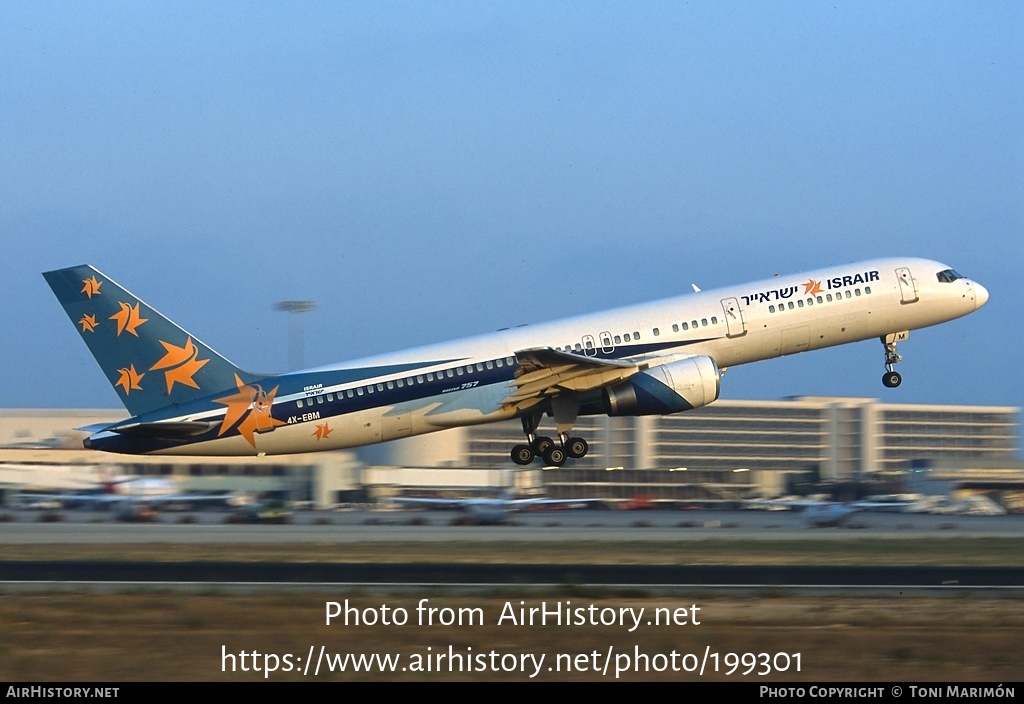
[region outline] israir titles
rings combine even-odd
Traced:
[[[804,289],[803,294],[815,295],[824,291],[829,291],[881,280],[878,269],[852,275],[847,275],[834,277],[820,281],[810,279],[802,285]],[[800,290],[800,285],[789,286],[741,296],[746,305],[756,302],[766,303],[770,301],[776,301],[790,298]]]

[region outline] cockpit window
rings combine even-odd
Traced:
[[[937,276],[939,282],[946,283],[950,283],[963,277],[954,270],[952,269],[948,269],[938,273]]]

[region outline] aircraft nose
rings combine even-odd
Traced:
[[[983,306],[988,301],[989,293],[985,287],[978,283],[974,283],[973,286],[975,294],[975,308],[977,309]]]

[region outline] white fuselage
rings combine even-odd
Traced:
[[[453,427],[504,420],[522,414],[520,407],[502,404],[512,391],[517,352],[546,347],[587,357],[659,364],[687,357],[708,356],[721,368],[928,327],[963,316],[983,305],[989,294],[981,285],[959,276],[943,264],[925,259],[893,258],[856,263],[686,295],[385,354],[301,372],[312,379],[317,374],[401,365],[416,368],[334,385],[309,384],[302,392],[276,396],[273,401],[275,417],[287,418],[287,423],[256,435],[255,448],[238,435],[176,448],[174,454],[274,454],[354,447]],[[402,401],[383,402],[388,393],[377,393],[381,405],[365,403],[378,389],[404,389]],[[187,420],[215,420],[224,415],[221,409],[191,416]],[[345,399],[364,402],[350,413],[344,410]]]

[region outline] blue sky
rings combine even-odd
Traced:
[[[921,256],[940,260],[989,287],[990,304],[967,318],[916,333],[902,346],[904,385],[896,391],[882,388],[883,352],[875,341],[732,369],[724,378],[723,398],[775,398],[796,394],[869,396],[899,402],[1021,405],[1024,401],[1020,336],[1024,198],[1024,8],[1020,3],[491,2],[241,3],[29,2],[0,3],[0,270],[16,304],[3,307],[3,407],[118,407],[116,398],[39,273],[80,263],[93,264],[243,367],[264,373],[288,366],[287,319],[272,306],[282,299],[313,299],[320,307],[306,317],[306,363],[314,365],[686,292],[692,281],[705,288],[880,256]]]

